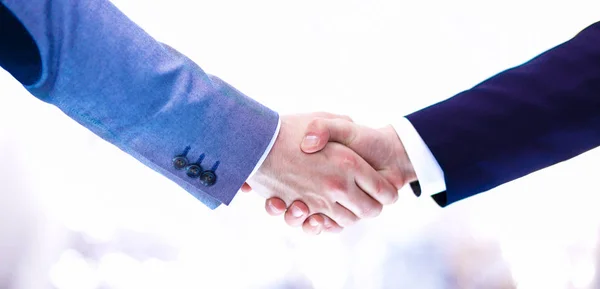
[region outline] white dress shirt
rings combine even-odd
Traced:
[[[401,141],[412,164],[421,188],[421,195],[431,196],[446,190],[446,186],[444,178],[444,173],[430,150],[409,120],[405,118],[401,118],[392,124]]]

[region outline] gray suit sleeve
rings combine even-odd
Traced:
[[[104,139],[176,183],[212,209],[222,204],[229,204],[258,162],[273,138],[278,124],[278,114],[246,96],[219,78],[207,74],[191,60],[155,40],[129,19],[107,0],[2,0],[3,4],[20,20],[36,42],[42,62],[41,77],[33,84],[26,87],[34,96],[59,108],[70,117]],[[174,159],[183,154],[188,162],[187,166],[178,167]]]

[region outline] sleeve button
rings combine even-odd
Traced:
[[[181,170],[187,166],[188,164],[188,160],[186,157],[182,156],[178,156],[174,158],[173,158],[172,162],[175,169],[180,170]]]
[[[196,178],[200,176],[202,171],[202,169],[199,165],[195,164],[191,164],[193,165],[189,165],[186,169],[186,173],[188,177],[192,178]]]
[[[200,176],[200,183],[205,186],[211,186],[215,184],[216,180],[216,174],[212,171],[204,171]]]

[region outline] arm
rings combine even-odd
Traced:
[[[396,124],[397,131],[386,129],[375,130],[340,121],[318,120],[309,125],[305,135],[320,139],[313,145],[302,145],[303,152],[313,153],[326,146],[328,141],[341,142],[361,155],[380,172],[395,172],[384,176],[399,186],[416,181],[426,181],[426,194],[431,195],[439,205],[445,206],[581,154],[600,145],[600,21],[585,29],[572,39],[538,56],[525,64],[505,71],[458,95],[407,116],[407,120]],[[309,226],[312,216],[303,224],[308,232],[320,232],[320,228]],[[314,223],[323,224],[323,216],[317,216],[320,220]]]
[[[414,126],[435,157],[444,173],[446,188],[446,204],[450,204],[573,157],[600,145],[600,21],[585,29],[572,39],[542,54],[522,65],[503,72],[454,97],[414,113],[407,117]]]
[[[538,56],[525,64],[505,71],[453,97],[406,116],[410,123],[402,122],[396,125],[399,138],[387,137],[391,141],[397,142],[396,147],[407,155],[412,164],[407,164],[413,172],[421,165],[435,171],[438,164],[442,172],[434,175],[433,180],[427,180],[437,188],[428,191],[428,195],[445,192],[445,196],[438,199],[439,205],[447,205],[578,155],[600,145],[600,21],[585,29],[572,39]],[[374,139],[348,139],[348,135],[365,137],[368,133],[360,131],[358,126],[349,127],[349,124],[327,122],[319,124],[311,124],[307,132],[325,140],[342,142],[361,154],[369,154],[364,150],[374,143]],[[374,156],[369,159],[375,167],[393,163]],[[326,144],[322,142],[317,147],[305,148],[305,152],[313,152]],[[425,156],[430,152],[435,159],[434,164]],[[415,178],[407,181],[420,180],[418,173]],[[407,139],[408,146],[399,140]],[[445,182],[439,183],[442,175]],[[414,160],[422,160],[416,165]]]
[[[76,121],[153,169],[174,181],[208,206],[214,208],[222,203],[228,204],[253,170],[275,137],[278,126],[278,115],[235,89],[220,79],[206,74],[191,60],[156,41],[131,21],[107,0],[6,0],[1,3],[17,18],[36,44],[41,66],[35,77],[23,77],[24,64],[4,65],[34,96],[59,108]],[[173,158],[184,153],[189,145],[187,157],[189,163],[195,162],[204,154],[201,165],[204,170],[213,170],[215,178],[188,177],[188,171],[175,169]]]
[[[30,1],[4,0],[2,20],[11,21],[13,30],[0,30],[5,45],[0,45],[0,64],[19,80],[36,97],[54,105],[87,128],[178,184],[211,208],[229,203],[245,180],[267,197],[277,196],[288,201],[302,199],[311,205],[313,212],[326,213],[347,225],[359,218],[377,215],[382,204],[393,202],[398,197],[392,187],[355,153],[344,147],[333,147],[321,156],[306,157],[296,148],[302,137],[302,126],[317,116],[339,117],[323,113],[282,118],[281,125],[277,114],[246,96],[218,78],[206,74],[193,62],[173,49],[154,40],[106,0],[34,0]],[[29,47],[29,53],[21,55],[23,47]]]

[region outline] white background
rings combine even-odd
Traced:
[[[600,252],[596,248],[600,216],[597,206],[600,152],[595,151],[442,210],[426,199],[417,200],[404,190],[400,202],[386,209],[380,218],[365,222],[336,236],[308,237],[284,224],[282,219],[268,217],[263,209],[263,200],[254,194],[238,195],[231,206],[210,211],[183,190],[68,119],[59,110],[32,97],[4,71],[0,75],[0,288],[14,289],[171,288],[277,288],[301,289],[440,288],[599,288],[595,274]],[[470,1],[466,0],[394,1],[316,1],[264,0],[166,1],[114,0],[115,4],[150,34],[186,54],[207,71],[282,114],[325,110],[350,115],[357,123],[380,127],[406,114],[449,97],[509,67],[517,65],[566,40],[600,18],[600,2],[591,0],[563,1]]]

